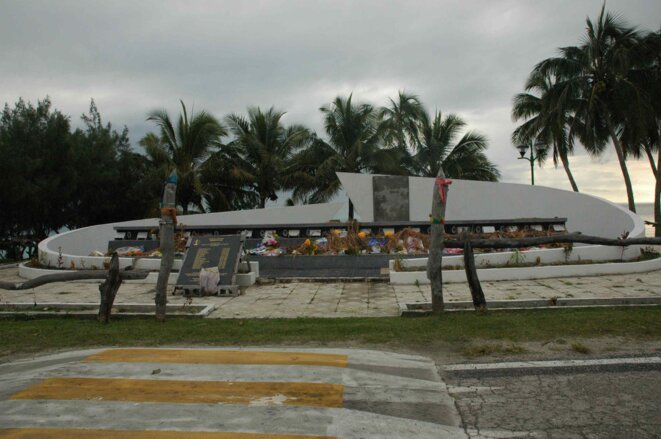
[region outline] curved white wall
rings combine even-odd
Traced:
[[[71,268],[72,261],[76,269],[102,268],[105,261],[110,258],[89,256],[95,250],[105,253],[108,247],[108,242],[118,236],[114,229],[118,226],[141,226],[158,227],[158,218],[145,219],[97,225],[79,229],[52,236],[38,244],[40,261],[44,264],[53,267],[58,267],[59,263],[60,249],[62,254],[61,268]],[[330,221],[343,206],[343,203],[326,203],[306,206],[278,207],[261,209],[180,216],[178,220],[180,224],[192,226],[199,225],[271,224],[286,223],[317,223]],[[152,259],[129,258],[120,258],[120,268],[132,266],[138,269],[153,270],[159,270],[160,259]],[[175,260],[174,269],[180,269],[181,260]]]
[[[628,210],[606,200],[593,196],[545,187],[515,184],[454,180],[450,188],[446,219],[451,220],[504,219],[538,217],[545,218],[566,217],[568,231],[610,238],[615,238],[628,231],[630,237],[644,236],[644,223],[642,219]],[[109,241],[116,237],[115,226],[145,225],[158,226],[157,218],[99,225],[75,230],[50,237],[38,244],[41,261],[53,267],[58,267],[59,248],[62,249],[63,268],[70,268],[72,261],[76,268],[102,268],[106,258],[87,256],[94,250],[106,251]],[[236,212],[226,212],[192,215],[180,218],[181,223],[192,225],[303,223],[326,222],[333,218],[341,207],[341,203],[261,209]],[[363,222],[373,221],[372,175],[337,173]],[[409,177],[410,204],[410,219],[414,221],[428,221],[434,184],[434,178]],[[159,259],[120,258],[121,268],[131,265],[143,269],[158,269]],[[626,247],[623,257],[626,261],[640,256],[639,246]],[[593,251],[614,252],[606,247],[596,247]]]
[[[497,183],[454,179],[449,189],[446,216],[446,220],[505,219],[538,217],[543,218],[566,217],[568,231],[609,238],[617,238],[624,232],[629,232],[630,237],[644,236],[644,223],[642,219],[624,208],[599,197],[546,187],[507,183]],[[374,222],[372,186],[372,175],[365,174],[337,173],[363,222]],[[430,211],[435,179],[422,177],[409,177],[409,215],[411,221],[428,221]]]
[[[96,250],[106,253],[108,246],[108,242],[116,237],[115,226],[126,223],[113,223],[87,227],[52,236],[40,242],[38,248],[40,262],[50,267],[67,269],[72,268],[72,262],[75,269],[103,269],[104,263],[110,259],[106,257],[88,256],[92,252]],[[158,270],[160,263],[160,259],[146,259],[123,257],[119,259],[120,269],[131,266],[137,269]],[[181,265],[181,260],[175,260],[174,268],[179,269]],[[61,268],[59,260],[61,251]]]

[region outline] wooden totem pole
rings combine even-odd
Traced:
[[[176,171],[172,171],[166,182],[163,193],[161,208],[161,219],[159,225],[159,233],[161,257],[161,263],[156,287],[155,304],[156,311],[155,316],[157,320],[164,320],[166,315],[167,293],[168,282],[174,259],[174,232],[176,224],[176,208],[175,201],[177,182],[177,178]]]
[[[445,216],[448,188],[452,181],[445,178],[445,175],[441,167],[436,178],[433,194],[431,217],[431,233],[428,262],[427,267],[427,276],[431,283],[432,313],[439,313],[444,310],[444,306],[442,286],[442,255],[444,247],[444,238]]]

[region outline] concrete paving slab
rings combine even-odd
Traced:
[[[265,285],[255,285],[246,289],[243,295],[232,298],[209,296],[192,298],[193,302],[216,305],[217,309],[210,314],[210,318],[242,318],[355,317],[372,317],[397,316],[402,304],[430,302],[430,292],[428,286],[399,285],[377,282],[294,282]],[[487,301],[563,298],[620,298],[661,297],[661,271],[630,275],[611,275],[602,277],[563,278],[538,280],[483,282],[483,287]],[[49,284],[27,291],[10,291],[0,290],[0,303],[99,303],[98,282],[70,282]],[[153,304],[155,288],[151,285],[123,283],[118,293],[115,303],[138,303]],[[471,296],[466,284],[449,284],[444,287],[444,296],[447,303],[469,301]],[[0,280],[16,280],[17,268],[0,269]],[[188,299],[179,295],[167,295],[170,304],[183,306]]]

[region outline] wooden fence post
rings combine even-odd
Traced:
[[[108,273],[104,282],[99,285],[100,297],[100,302],[98,318],[99,322],[108,323],[116,294],[123,280],[120,278],[118,255],[114,251],[110,261]]]
[[[487,306],[484,294],[477,274],[474,256],[474,254],[468,233],[463,233],[464,247],[464,267],[475,310],[485,311]]]
[[[175,201],[177,182],[177,178],[176,171],[172,171],[165,184],[162,201],[161,212],[161,219],[159,225],[159,231],[160,249],[162,256],[156,288],[155,303],[155,318],[160,321],[165,320],[167,299],[167,286],[174,260],[174,230],[176,223],[176,208]]]
[[[445,179],[445,175],[441,167],[438,173],[435,183],[432,202],[431,219],[431,233],[428,262],[427,267],[427,276],[431,283],[432,313],[441,313],[444,309],[444,304],[442,286],[442,255],[444,247],[444,238],[445,216],[448,186],[451,184],[451,180]]]

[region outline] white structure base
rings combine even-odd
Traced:
[[[256,277],[257,279],[256,272],[252,271],[248,273],[240,273],[236,275],[236,281],[238,286],[241,287],[248,287],[255,284],[256,282]]]
[[[578,277],[620,274],[643,273],[661,269],[661,257],[651,260],[636,262],[624,262],[593,264],[542,266],[526,267],[478,269],[477,274],[480,281],[523,280],[568,277]],[[397,272],[391,269],[389,275],[391,284],[405,285],[422,284],[429,284],[430,282],[426,275],[426,271],[403,271]],[[443,283],[462,283],[467,281],[464,268],[456,270],[443,270]]]

